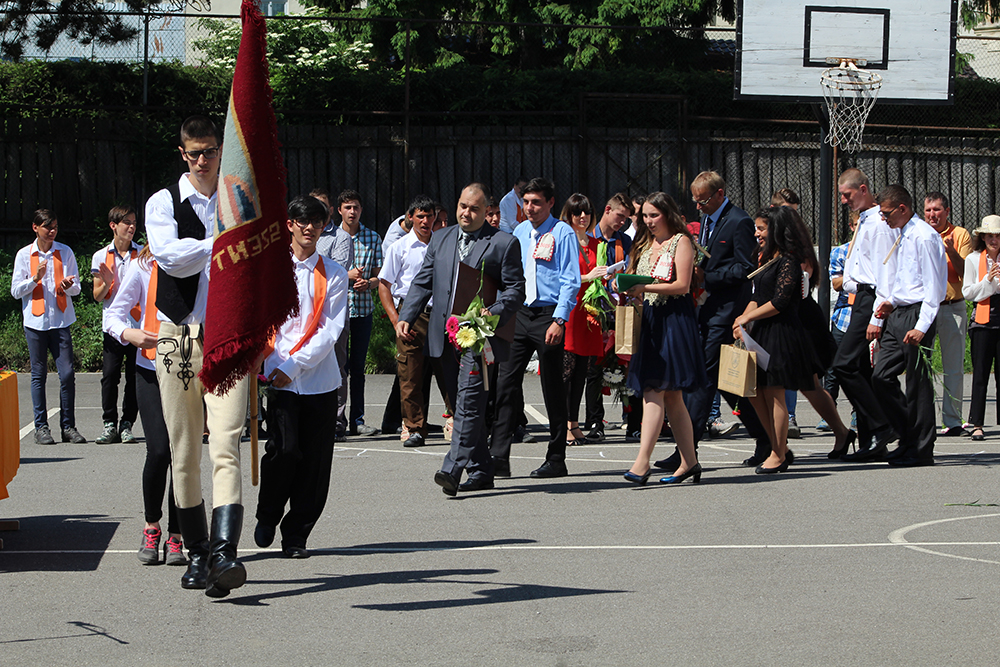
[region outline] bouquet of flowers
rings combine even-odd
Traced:
[[[609,293],[601,280],[593,280],[581,298],[583,307],[587,315],[587,327],[595,325],[600,326],[602,331],[607,331],[610,325],[609,315],[614,308],[614,304]],[[607,266],[607,244],[601,243],[598,248],[597,255],[597,266]]]
[[[603,394],[612,395],[615,402],[620,402],[628,412],[630,398],[633,394],[631,389],[627,387],[626,382],[628,363],[623,361],[614,351],[613,345],[611,345],[602,363],[603,369],[602,376]]]
[[[451,315],[446,322],[446,331],[450,342],[461,352],[470,350],[477,354],[482,353],[488,337],[494,336],[500,317],[496,315],[483,315],[485,306],[481,296],[483,272],[481,268],[479,290],[470,303],[465,313],[460,316]]]

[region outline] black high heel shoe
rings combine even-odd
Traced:
[[[856,432],[850,429],[844,444],[841,448],[835,448],[827,454],[828,459],[832,460],[837,459],[846,454],[847,454],[852,445],[855,445],[856,439]]]
[[[631,472],[632,471],[627,471],[623,476],[625,480],[640,486],[645,485],[647,481],[650,474],[650,468],[645,474],[641,476]]]
[[[759,465],[755,470],[755,474],[766,475],[775,474],[787,471],[790,462],[787,457],[780,465],[774,468],[767,468],[762,465],[764,464]]]
[[[697,463],[684,473],[683,474],[666,477],[660,479],[660,484],[679,484],[691,477],[694,484],[700,483],[703,469],[699,462]]]

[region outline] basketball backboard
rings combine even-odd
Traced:
[[[954,65],[958,0],[829,0],[811,4],[798,0],[738,0],[737,49],[735,77],[735,98],[742,100],[766,100],[821,103],[822,97],[819,81],[824,69],[837,66],[841,58],[857,59],[859,67],[879,72],[883,80],[878,104],[947,104],[953,101]]]

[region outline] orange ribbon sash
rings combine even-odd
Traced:
[[[989,324],[990,306],[991,296],[976,303],[975,314],[974,320],[977,324]],[[978,271],[978,277],[981,282],[987,274],[987,252],[983,250],[980,257]]]
[[[53,250],[53,264],[56,301],[60,311],[65,312],[68,304],[66,295],[61,285],[64,277],[60,250]],[[44,290],[39,280],[32,292],[32,315],[41,316],[45,313]],[[37,250],[31,254],[30,270],[33,277],[37,272],[39,263]]]
[[[157,334],[160,327],[160,323],[157,317],[157,309],[155,304],[157,289],[157,265],[155,261],[151,261],[151,272],[150,278],[147,290],[147,296],[143,320],[143,329],[151,333]],[[151,348],[145,348],[140,351],[143,356],[151,361],[155,361],[156,347]],[[134,319],[139,320],[138,315]]]

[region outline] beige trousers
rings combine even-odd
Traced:
[[[249,387],[249,375],[243,379],[223,397],[206,392],[198,377],[203,361],[201,325],[176,325],[164,322],[159,329],[156,370],[160,391],[163,414],[170,441],[174,493],[177,507],[183,509],[196,507],[202,502],[201,473],[203,427],[206,413],[209,432],[209,453],[213,467],[213,508],[230,504],[242,504],[239,444],[246,416]]]

